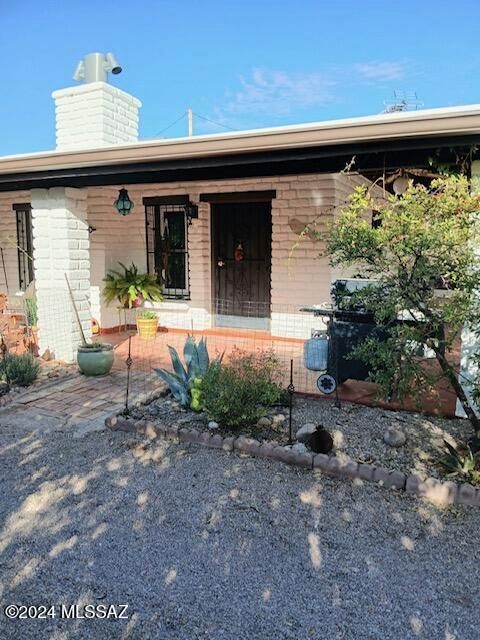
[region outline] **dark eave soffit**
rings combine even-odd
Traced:
[[[238,203],[261,202],[269,202],[276,198],[276,190],[261,190],[257,191],[229,192],[200,193],[200,202],[206,202],[214,204],[217,203]]]
[[[300,174],[305,173],[329,173],[341,171],[355,158],[352,171],[381,171],[410,166],[429,167],[429,158],[439,150],[444,158],[455,158],[455,153],[460,149],[468,150],[472,145],[480,145],[480,135],[407,139],[315,147],[225,155],[123,164],[0,175],[0,191],[67,186],[76,187],[170,182],[214,179],[218,180],[247,177]]]
[[[158,205],[162,206],[169,205],[187,205],[189,202],[189,195],[178,195],[176,196],[162,196],[144,197],[142,201],[144,206],[154,206]]]

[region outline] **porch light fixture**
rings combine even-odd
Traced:
[[[134,203],[130,200],[129,195],[127,189],[123,188],[119,190],[119,195],[117,200],[115,200],[114,205],[120,215],[125,216],[129,214],[134,208]]]
[[[198,205],[195,204],[190,201],[189,201],[185,208],[186,216],[188,221],[188,225],[191,225],[193,219],[198,219]]]

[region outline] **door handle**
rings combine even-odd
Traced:
[[[225,262],[223,258],[222,257],[218,257],[217,260],[217,266],[220,268],[224,268],[225,266]]]

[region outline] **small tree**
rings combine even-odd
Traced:
[[[477,250],[480,245],[480,198],[471,193],[468,180],[463,175],[434,179],[429,187],[410,184],[403,196],[390,196],[378,203],[366,185],[356,188],[332,229],[326,246],[333,265],[349,266],[356,265],[365,276],[378,280],[378,285],[355,292],[356,301],[362,304],[386,330],[386,341],[368,338],[353,354],[371,366],[371,379],[378,384],[381,392],[395,399],[418,393],[426,387],[431,388],[441,377],[448,381],[461,403],[478,439],[480,432],[480,423],[471,400],[460,383],[458,370],[450,355],[464,325],[480,338],[480,257]],[[436,371],[416,356],[422,347],[432,350],[439,365]],[[469,380],[475,400],[480,396],[480,379]],[[369,211],[375,211],[375,225],[365,216]],[[409,322],[397,322],[399,314]]]

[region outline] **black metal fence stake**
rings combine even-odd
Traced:
[[[5,362],[8,351],[8,347],[4,340],[3,336],[1,336],[0,343],[0,349],[2,361],[3,368],[5,377],[5,381],[8,387],[8,390],[10,390],[11,382],[9,373],[8,366],[5,366]]]
[[[293,359],[291,359],[290,364],[290,382],[287,388],[289,395],[289,437],[288,444],[293,444],[292,423],[293,396],[295,389],[293,382]]]
[[[128,416],[130,412],[129,409],[129,398],[130,376],[130,372],[133,361],[131,355],[131,334],[128,339],[128,356],[126,360],[127,372],[127,383],[126,388],[125,407],[123,413],[126,416]]]

